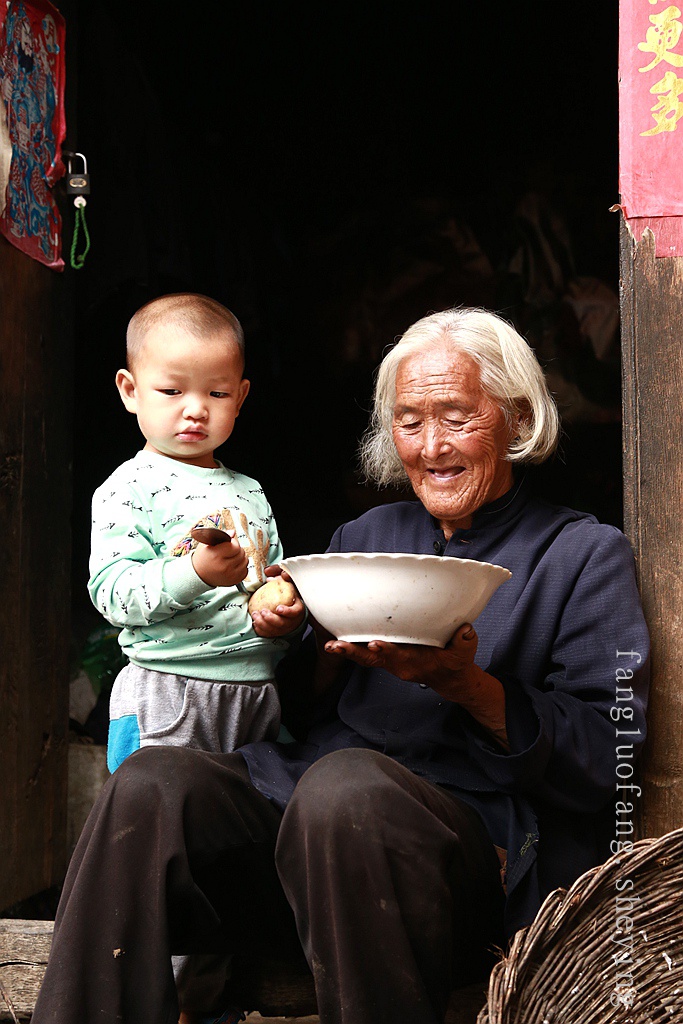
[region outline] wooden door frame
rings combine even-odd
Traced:
[[[0,910],[60,882],[65,868],[66,840],[71,561],[70,527],[71,491],[72,321],[68,279],[25,256],[0,236],[0,526],[3,548],[0,576],[0,766],[1,789],[0,810]]]
[[[647,739],[641,766],[641,793],[637,802],[640,836],[655,837],[683,825],[683,549],[683,281],[683,258],[655,258],[654,236],[648,229],[641,239],[635,239],[622,220],[620,247],[620,285],[622,348],[624,528],[635,552],[639,586],[652,641],[652,672]]]

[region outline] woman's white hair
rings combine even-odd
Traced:
[[[450,344],[453,351],[468,354],[478,364],[482,389],[503,411],[509,423],[516,423],[516,435],[505,457],[511,462],[541,463],[556,450],[560,432],[560,422],[557,408],[548,388],[543,371],[532,348],[510,324],[499,316],[484,309],[463,307],[430,314],[413,324],[386,355],[378,369],[375,383],[373,407],[369,426],[360,444],[360,464],[365,479],[380,486],[405,484],[407,477],[393,440],[392,425],[396,394],[396,376],[401,361],[418,351]]]

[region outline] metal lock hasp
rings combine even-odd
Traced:
[[[85,156],[79,152],[74,154],[67,156],[67,166],[66,189],[67,194],[77,196],[84,196],[90,194],[90,177],[87,170],[87,162]],[[79,157],[82,162],[83,166],[82,172],[74,172],[72,169],[72,157]]]

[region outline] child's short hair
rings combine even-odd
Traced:
[[[243,329],[237,317],[226,307],[219,302],[205,295],[193,293],[173,293],[156,298],[143,305],[130,319],[127,330],[126,341],[127,367],[131,369],[144,348],[145,338],[151,329],[161,324],[176,324],[199,339],[227,330],[232,334],[244,359],[245,346]]]

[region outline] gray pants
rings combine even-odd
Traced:
[[[140,747],[149,745],[180,746],[226,754],[249,742],[277,738],[280,726],[280,704],[275,684],[271,681],[243,682],[202,680],[150,670],[130,663],[118,675],[114,683],[109,705],[110,719],[107,760],[110,771],[114,771],[129,754]]]

